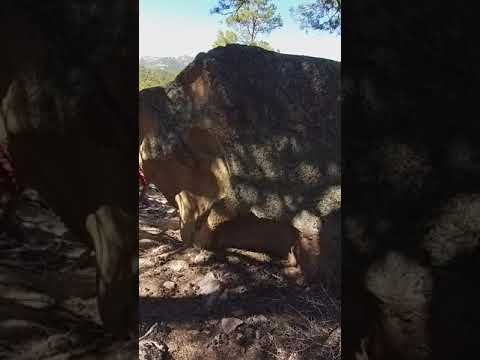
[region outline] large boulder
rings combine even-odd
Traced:
[[[246,227],[257,227],[269,237],[272,244],[267,246],[259,240],[260,251],[276,246],[275,232],[265,220],[291,226],[292,239],[278,239],[281,247],[291,242],[298,262],[307,275],[317,274],[321,264],[332,263],[339,269],[339,249],[340,167],[340,64],[334,61],[309,57],[279,54],[254,47],[231,45],[199,54],[189,66],[165,89],[158,87],[143,90],[140,94],[140,158],[147,180],[156,184],[170,202],[178,206],[181,219],[181,235],[184,242],[210,248],[218,246],[215,234],[220,227],[224,233],[228,226],[220,226],[241,216]],[[236,236],[239,242],[228,246],[253,248],[251,239],[242,243],[241,236]],[[254,217],[261,220],[254,226]]]
[[[137,130],[136,106],[125,100],[137,97],[136,55],[135,50],[137,16],[130,1],[100,4],[96,1],[51,2],[30,4],[21,1],[3,3],[0,21],[0,40],[3,49],[0,65],[0,141],[7,146],[15,165],[19,182],[37,189],[53,209],[74,233],[88,241],[96,251],[98,304],[105,327],[112,332],[123,336],[128,328],[137,331],[138,254],[136,228],[137,214],[137,138],[133,135]],[[124,73],[130,68],[132,73]]]

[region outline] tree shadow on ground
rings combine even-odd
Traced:
[[[140,297],[140,313],[141,321],[150,324],[157,322],[170,322],[185,325],[196,322],[203,322],[211,320],[219,320],[226,317],[237,316],[240,309],[242,316],[267,315],[280,315],[290,312],[294,309],[302,310],[306,304],[306,297],[326,303],[330,300],[325,299],[325,292],[318,287],[307,289],[296,287],[265,286],[261,285],[252,287],[242,294],[223,301],[218,298],[214,306],[207,306],[210,297],[216,295],[203,295],[184,297]],[[321,312],[317,312],[315,316],[320,317]]]

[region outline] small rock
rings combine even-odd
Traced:
[[[197,285],[199,288],[197,292],[200,295],[209,295],[220,291],[222,285],[220,281],[216,279],[214,274],[212,273],[214,272],[209,272],[199,281],[198,281]]]
[[[164,265],[167,268],[173,271],[180,271],[189,268],[189,264],[186,261],[182,260],[172,260],[170,261]]]
[[[235,330],[236,328],[244,323],[244,321],[240,319],[231,317],[233,318],[225,318],[221,320],[220,326],[222,330],[225,334],[229,334]]]
[[[191,259],[191,264],[197,265],[201,265],[209,263],[212,259],[213,255],[210,253],[202,252],[193,257],[192,261]]]
[[[252,325],[252,324],[263,323],[268,322],[268,318],[263,315],[256,315],[249,317],[246,321],[246,323]]]
[[[176,284],[174,282],[170,281],[166,281],[163,283],[163,287],[168,290],[173,290],[176,286]]]
[[[238,264],[240,263],[240,259],[238,257],[234,256],[227,256],[227,261],[231,264]]]
[[[167,359],[168,353],[168,348],[166,344],[155,341],[149,340],[143,340],[139,342],[139,359],[144,360],[160,360]]]

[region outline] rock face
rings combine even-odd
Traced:
[[[137,139],[131,136],[137,132],[136,106],[129,106],[129,100],[137,96],[135,38],[138,18],[130,1],[123,1],[100,5],[95,1],[52,2],[32,5],[21,2],[7,2],[0,23],[0,40],[4,49],[0,64],[3,70],[0,76],[0,141],[7,145],[15,166],[19,182],[36,189],[73,232],[91,242],[97,254],[97,284],[99,308],[105,326],[114,333],[125,332],[129,323],[136,329],[137,273],[137,192],[132,190],[137,188]],[[131,76],[126,70],[131,67]]]
[[[231,45],[199,54],[169,87],[145,89],[140,94],[140,157],[147,179],[158,187],[170,202],[178,206],[181,219],[181,234],[184,242],[208,248],[216,247],[215,232],[220,225],[241,216],[251,217],[247,222],[250,228],[255,227],[254,218],[264,219],[291,226],[292,239],[280,242],[293,244],[297,260],[308,274],[314,275],[319,269],[321,254],[339,264],[334,244],[340,239],[326,238],[330,224],[337,230],[332,233],[339,237],[338,213],[340,206],[340,125],[339,98],[340,66],[336,61],[274,53],[255,47]],[[266,224],[258,223],[262,232],[273,234]],[[239,243],[228,246],[244,247],[240,238]],[[263,240],[275,244],[276,238]]]

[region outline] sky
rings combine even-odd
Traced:
[[[169,56],[175,57],[185,55],[194,56],[200,52],[210,50],[219,30],[227,29],[226,25],[221,23],[224,17],[217,15],[211,15],[209,10],[216,4],[218,0],[140,0],[139,49],[139,57],[154,56],[158,57]],[[262,38],[270,43],[274,49],[279,49],[282,53],[312,56],[340,61],[341,57],[341,37],[337,35],[315,31],[304,32],[292,18],[289,11],[290,7],[295,6],[303,2],[313,0],[277,0],[275,2],[283,19],[284,27],[275,30],[269,35]]]

